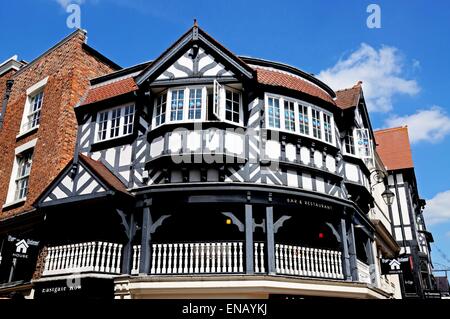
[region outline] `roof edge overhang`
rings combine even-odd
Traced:
[[[146,81],[153,79],[158,70],[168,65],[176,56],[190,45],[192,44],[202,43],[207,47],[218,54],[229,64],[237,70],[245,77],[250,79],[254,78],[254,70],[243,61],[224,47],[201,29],[195,25],[184,34],[171,46],[166,50],[152,63],[136,77],[136,82],[139,87],[141,85]]]
[[[263,59],[243,56],[239,56],[242,60],[248,64],[252,64],[265,67],[272,67],[279,70],[294,74],[306,80],[311,82],[319,87],[327,93],[333,98],[337,97],[336,96],[335,92],[326,84],[311,74],[301,70],[297,68],[290,65],[279,62],[272,61]]]

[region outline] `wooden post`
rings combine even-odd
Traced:
[[[350,260],[348,246],[347,233],[346,226],[346,222],[344,218],[342,218],[341,221],[339,228],[341,240],[342,260],[342,269],[344,277],[345,280],[351,281],[352,277],[351,278],[350,265]]]
[[[151,235],[150,230],[152,225],[152,221],[150,207],[149,206],[143,208],[142,234],[141,241],[141,252],[139,268],[139,274],[143,275],[147,275],[150,270],[150,263],[152,251],[151,250]]]
[[[122,262],[122,266],[121,273],[124,274],[131,274],[132,265],[133,247],[132,242],[134,238],[134,233],[136,229],[136,224],[134,216],[134,212],[133,212],[129,215],[128,219],[127,240],[127,241],[123,249]]]
[[[348,231],[348,238],[350,262],[350,267],[352,279],[354,281],[358,281],[359,279],[357,263],[356,245],[354,233],[354,227],[353,223],[350,223]]]
[[[246,274],[254,274],[254,254],[253,231],[253,216],[252,205],[246,203],[245,208],[245,246],[246,268]]]
[[[266,226],[267,256],[267,263],[268,267],[267,268],[268,274],[274,274],[276,273],[275,264],[275,246],[274,239],[273,216],[273,208],[272,206],[268,206],[267,208],[266,206]]]
[[[367,238],[366,246],[366,250],[368,257],[369,263],[369,267],[370,279],[372,284],[377,285],[378,283],[376,270],[375,259],[373,249],[372,241],[370,237]]]

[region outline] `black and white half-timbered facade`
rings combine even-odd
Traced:
[[[34,283],[36,298],[52,297],[61,285],[65,294],[95,293],[117,298],[235,297],[268,298],[291,295],[320,297],[381,298],[399,297],[400,287],[397,275],[381,275],[380,259],[396,257],[400,249],[392,235],[388,209],[382,198],[387,180],[384,167],[376,152],[375,141],[360,84],[346,91],[335,92],[313,76],[291,66],[259,59],[236,56],[195,25],[154,61],[128,68],[91,80],[91,89],[75,108],[78,124],[77,146],[73,159],[36,202],[36,208],[46,215],[43,243],[41,275]]]

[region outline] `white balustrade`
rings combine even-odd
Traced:
[[[213,243],[182,243],[152,244],[152,265],[150,270],[150,274],[195,274],[226,273],[242,273],[244,270],[243,242],[215,242]],[[140,246],[133,246],[132,269],[132,274],[137,274],[140,256],[136,256],[140,250]],[[259,260],[263,261],[263,257]],[[263,253],[263,248],[260,252]]]
[[[90,242],[88,243],[80,243],[68,245],[51,247],[48,248],[44,266],[43,276],[67,274],[87,272],[98,272],[115,274],[119,274],[121,269],[122,244],[99,242]],[[133,260],[133,267],[132,271],[136,271],[138,266],[138,259]],[[134,252],[133,259],[140,247],[133,246]]]
[[[149,274],[190,274],[235,273],[244,273],[244,259],[243,242],[209,242],[207,243],[186,243],[152,244],[152,266]],[[343,279],[341,252],[332,250],[314,248],[280,244],[275,244],[275,259],[276,273],[281,274],[299,276]],[[264,243],[258,242],[254,244],[254,267],[255,273],[265,273],[266,248]],[[132,274],[137,274],[140,256],[140,246],[133,246]],[[52,259],[49,259],[48,264],[52,266]]]
[[[275,247],[275,254],[276,272],[280,274],[330,278],[342,279],[343,277],[341,261],[341,252],[330,250],[296,246],[276,244]],[[255,244],[255,257],[257,253],[257,244]],[[255,273],[258,268],[255,261]]]

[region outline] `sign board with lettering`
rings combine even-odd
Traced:
[[[40,282],[35,282],[35,299],[73,298],[94,299],[113,299],[114,291],[114,284],[113,279],[105,278],[95,278],[85,277],[81,278],[78,276],[71,276],[64,280],[59,280]]]
[[[30,253],[35,254],[39,245],[39,241],[36,241],[31,239],[27,239],[19,238],[12,236],[9,235],[7,239],[10,245],[10,251],[12,255],[13,258],[27,259],[30,257]]]

